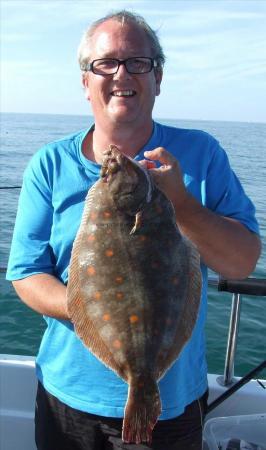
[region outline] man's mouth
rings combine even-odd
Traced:
[[[111,95],[117,97],[131,97],[135,95],[136,95],[136,91],[132,90],[116,90],[111,92]]]

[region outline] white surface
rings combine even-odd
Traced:
[[[0,353],[0,450],[36,450],[34,439],[34,408],[37,382],[35,374],[35,360],[33,357],[2,355]],[[250,414],[266,413],[266,390],[261,387],[256,381],[252,380],[210,413],[206,418],[209,419],[220,416],[232,416]],[[224,392],[225,388],[219,385],[216,380],[218,375],[209,375],[208,377],[210,392],[209,403]]]
[[[230,439],[238,439],[247,443],[254,444],[266,448],[266,414],[261,414],[257,415],[250,415],[226,417],[221,417],[210,419],[206,422],[204,430],[204,438],[211,450],[219,450],[224,442],[226,449],[226,442],[230,441]]]
[[[36,450],[34,438],[34,410],[37,381],[35,375],[35,361],[32,357],[0,355],[0,450]]]
[[[266,413],[266,389],[263,389],[256,380],[252,380],[243,386],[226,400],[222,403],[209,414],[206,419],[207,420],[214,417],[229,416],[246,415],[262,413]],[[210,403],[222,394],[226,389],[217,382],[218,375],[210,374],[208,376],[208,380],[210,392],[208,402]]]

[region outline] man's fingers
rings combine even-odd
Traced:
[[[163,164],[170,165],[175,165],[176,161],[176,159],[167,151],[162,147],[159,147],[151,151],[148,151],[144,152],[144,156],[149,159],[155,161],[157,160],[158,161]]]

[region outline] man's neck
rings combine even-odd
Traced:
[[[134,157],[146,143],[149,139],[152,133],[153,125],[152,120],[149,125],[141,127],[137,130],[127,126],[126,124],[119,127],[110,127],[110,129],[102,128],[96,123],[93,131],[88,134],[83,143],[83,153],[88,159],[102,164],[103,152],[109,149],[110,144],[116,145],[119,149],[122,152],[128,156]]]

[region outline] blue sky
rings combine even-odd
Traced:
[[[266,122],[266,0],[189,0],[185,1],[173,0],[98,1],[82,0],[0,0],[1,14],[1,111],[17,112],[79,114],[91,114],[90,106],[84,98],[80,80],[80,73],[76,58],[76,50],[83,32],[91,22],[113,10],[126,8],[143,15],[150,25],[157,30],[167,58],[162,86],[161,95],[157,98],[154,113],[154,118],[250,121],[255,122]]]

